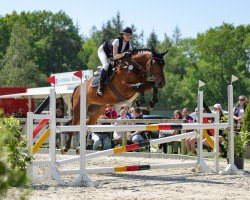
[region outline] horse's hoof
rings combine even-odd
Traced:
[[[67,150],[64,146],[62,149],[61,147],[61,154],[64,155],[68,152],[68,148]]]
[[[61,154],[64,155],[65,155],[65,152],[63,148],[61,150]]]
[[[79,155],[80,155],[80,148],[78,146],[76,149],[76,154]]]
[[[140,107],[141,105],[140,101],[138,100],[135,102],[136,106],[136,107]]]
[[[153,98],[152,100],[155,104],[158,103],[158,98]]]
[[[153,101],[150,101],[150,107],[153,108],[154,108],[155,104]]]
[[[141,99],[140,101],[141,105],[145,105],[146,101],[145,103],[145,99]]]

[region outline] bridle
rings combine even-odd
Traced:
[[[151,57],[149,61],[150,64],[149,69],[149,73],[147,73],[147,81],[151,82],[155,82],[154,78],[153,69],[154,66],[153,63],[154,62],[158,63],[160,66],[164,66],[165,64],[164,60],[163,58],[159,58],[152,55],[154,54],[152,52]],[[165,77],[164,76],[164,74],[163,74],[158,77],[159,78]]]
[[[151,56],[149,60],[146,64],[145,68],[144,68],[138,63],[134,61],[130,60],[125,60],[121,59],[121,63],[123,67],[124,67],[130,66],[130,62],[135,69],[132,69],[138,71],[140,74],[140,80],[144,82],[146,77],[146,82],[148,82],[152,83],[156,81],[154,78],[154,71],[153,69],[154,65],[153,63],[155,62],[159,64],[160,66],[164,66],[165,64],[164,59],[159,56],[158,57],[153,54],[153,52],[151,52]],[[157,78],[161,78],[164,77],[164,74],[162,74],[157,77]],[[149,64],[149,68],[148,66]],[[130,70],[129,68],[128,70]],[[148,69],[150,70],[147,70]]]

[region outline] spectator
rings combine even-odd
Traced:
[[[105,113],[105,117],[108,119],[116,119],[118,115],[116,110],[115,110],[113,105],[109,104],[107,104],[104,112]]]
[[[93,133],[92,132],[91,137],[94,142],[93,146],[93,150],[97,150],[100,145],[102,144],[104,150],[110,149],[111,148],[110,133],[111,132],[106,132],[104,133]],[[117,117],[117,113],[115,109],[114,110],[113,105],[108,104],[105,109],[104,114],[100,116],[100,119],[116,119]],[[102,125],[109,125],[106,123]]]
[[[24,113],[24,109],[23,108],[19,108],[16,116],[18,118],[26,118],[26,115]]]
[[[121,140],[123,137],[123,131],[115,131],[113,137],[113,138],[117,140]],[[128,116],[126,114],[126,110],[124,109],[123,108],[120,112],[120,117],[116,118],[119,119],[123,120],[121,119],[127,119]],[[126,134],[126,138],[129,139],[129,134],[128,132],[124,133]],[[120,123],[115,123],[115,125],[122,124],[123,124],[122,122]]]
[[[125,110],[126,115],[126,119],[132,119],[132,116],[130,112],[129,111],[129,106],[127,104],[123,104],[125,105],[122,105],[120,110]],[[120,117],[120,114],[117,116]]]
[[[193,121],[196,121],[194,120],[198,118],[198,107],[196,107],[193,113],[190,114],[190,117],[192,117]]]
[[[219,120],[223,120],[222,119],[224,115],[223,113],[221,104],[218,103],[213,106],[213,110],[214,112],[219,114]],[[220,148],[220,152],[224,151],[224,149],[222,145],[221,144],[221,143],[224,139],[222,135],[223,135],[223,131],[221,128],[219,131],[219,138]],[[211,147],[207,141],[207,139],[204,139],[203,142],[204,145],[210,148]],[[213,135],[210,135],[211,139],[214,140],[214,136],[215,132],[211,130],[210,133]]]
[[[193,122],[193,118],[189,115],[189,111],[188,108],[183,108],[182,112],[182,116],[183,120],[187,123],[189,123]]]
[[[131,107],[129,111],[131,115],[132,120],[133,119],[135,114],[134,115],[135,111],[135,108],[133,107]]]
[[[159,132],[159,136],[160,138],[164,137],[173,136],[171,135],[181,134],[181,130],[171,130],[167,131],[161,131]],[[182,119],[182,114],[180,110],[175,110],[173,114],[173,119]],[[174,154],[178,154],[178,143],[176,142],[172,142],[173,152]],[[160,149],[163,148],[163,152],[166,153],[167,153],[167,149],[168,143],[162,143],[164,144],[160,144],[159,147]]]
[[[13,111],[12,116],[12,117],[17,118],[18,116],[17,111]]]
[[[214,113],[218,113],[219,115],[219,120],[222,120],[223,116],[224,116],[221,104],[218,103],[214,105],[213,108]]]
[[[196,153],[196,145],[197,139],[196,137],[192,137],[190,138],[186,138],[186,141],[185,142],[187,154],[188,154],[192,155]],[[189,123],[196,122],[198,117],[198,108],[194,111],[196,111],[196,117],[194,120],[190,115],[189,117],[189,112],[187,108],[184,108],[182,111],[182,115],[185,123]],[[189,132],[192,130],[187,130],[189,131],[185,131],[185,132]]]
[[[233,110],[233,117],[236,129],[235,127],[235,130],[239,132],[241,130],[241,126],[243,118],[244,113],[247,106],[247,100],[245,96],[244,95],[240,95],[239,97],[239,101],[238,102],[235,106]]]
[[[130,139],[131,137],[132,142],[136,144],[143,141],[146,137],[145,131],[136,131],[130,134]],[[143,119],[143,115],[141,109],[138,107],[134,109],[134,118],[137,119]],[[139,124],[141,123],[136,123]]]

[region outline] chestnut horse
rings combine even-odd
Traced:
[[[115,62],[115,71],[110,83],[106,83],[104,87],[104,96],[102,97],[96,95],[97,87],[92,87],[91,84],[93,78],[88,79],[86,83],[86,93],[87,91],[86,100],[86,107],[88,118],[88,125],[95,125],[98,119],[104,111],[106,104],[113,104],[122,103],[123,101],[134,100],[141,92],[142,97],[138,103],[139,104],[143,103],[144,99],[144,91],[147,92],[154,88],[154,93],[153,98],[150,103],[152,108],[156,102],[157,103],[157,90],[165,85],[164,68],[165,63],[163,57],[167,52],[161,53],[156,52],[152,47],[151,51],[147,49],[135,50],[132,53],[132,58],[124,57],[116,61]],[[72,106],[73,110],[72,125],[77,125],[80,121],[80,87],[78,86],[75,90],[72,97]],[[62,153],[67,152],[70,147],[72,137],[73,133],[69,133],[69,137],[66,143],[66,147],[62,149]]]

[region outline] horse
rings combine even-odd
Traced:
[[[91,85],[93,77],[86,81],[86,107],[88,118],[88,125],[93,125],[97,122],[99,117],[103,114],[106,104],[113,104],[113,105],[127,101],[132,101],[138,97],[140,93],[141,95],[140,99],[137,101],[137,105],[140,105],[145,102],[144,99],[144,92],[149,92],[153,88],[154,92],[152,100],[150,102],[150,107],[153,107],[156,102],[157,104],[157,96],[158,88],[161,88],[165,85],[164,68],[165,63],[163,58],[167,51],[162,53],[156,52],[153,47],[151,50],[147,49],[140,49],[132,51],[132,57],[124,57],[120,59],[115,61],[114,75],[113,76],[108,84],[106,83],[104,87],[104,95],[101,97],[96,94],[97,87],[92,87]],[[72,125],[77,125],[80,121],[80,88],[81,87],[77,86],[74,91],[72,97],[72,106],[73,112],[72,121]],[[70,147],[73,132],[71,132],[66,143],[66,146],[61,150],[62,154],[66,153]]]

